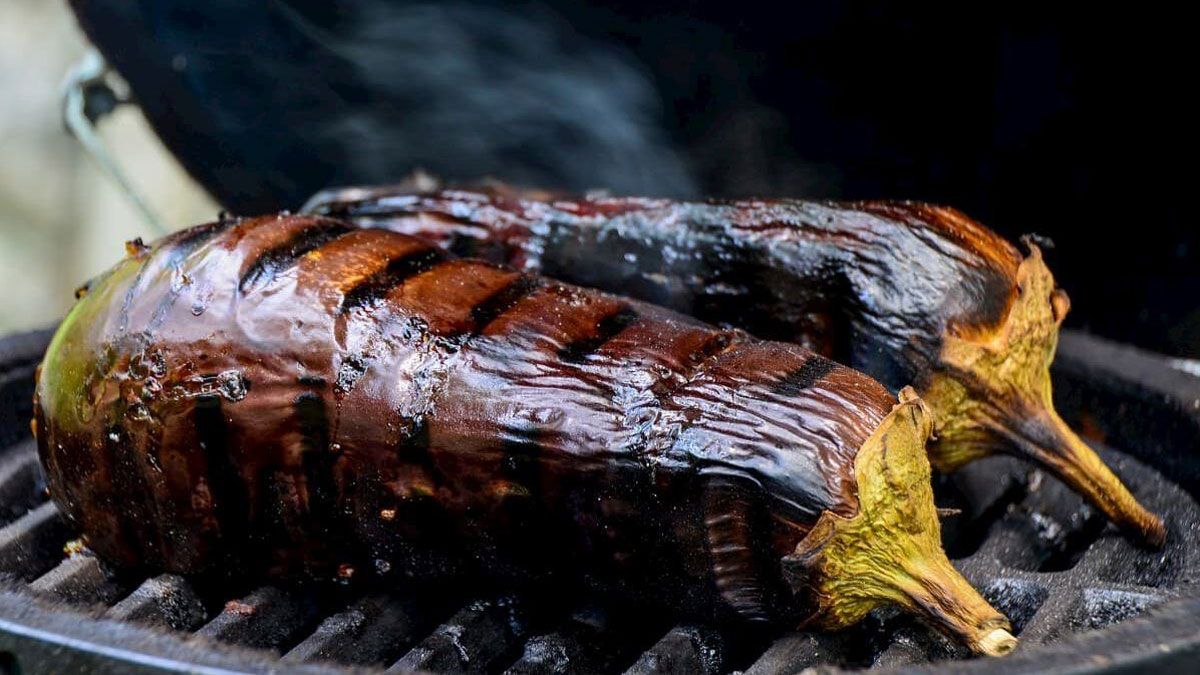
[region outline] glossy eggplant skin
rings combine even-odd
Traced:
[[[935,413],[938,437],[928,448],[934,467],[949,471],[988,454],[1007,453],[1036,462],[1067,483],[1122,528],[1151,545],[1161,545],[1166,533],[1162,520],[1144,507],[1054,410],[1049,372],[1059,328],[1070,305],[1032,242],[1027,257],[1001,237],[952,208],[907,202],[811,202],[798,200],[686,202],[645,198],[570,197],[509,189],[412,191],[406,186],[333,190],[315,196],[304,209],[339,216],[364,226],[383,227],[435,240],[443,247],[553,277],[658,304],[711,323],[741,328],[761,338],[794,342],[868,374],[895,390],[911,384]]]
[[[849,519],[858,511],[855,455],[896,402],[878,382],[793,344],[763,341],[652,306],[475,260],[453,258],[425,241],[383,230],[358,229],[329,218],[282,216],[207,224],[177,233],[150,248],[134,246],[125,260],[89,285],[52,342],[39,375],[34,429],[53,497],[101,557],[120,566],[191,573],[231,569],[270,576],[398,575],[465,568],[529,580],[560,573],[703,611],[728,611],[755,617],[794,611],[778,565],[825,512]]]
[[[951,208],[904,202],[827,203],[792,200],[719,202],[686,202],[639,198],[565,198],[543,194],[534,199],[506,190],[446,190],[415,193],[382,188],[334,190],[315,196],[306,210],[424,237],[460,254],[479,257],[527,271],[615,292],[669,308],[713,324],[734,326],[766,339],[795,342],[872,375],[895,390],[915,382],[936,365],[943,335],[950,329],[989,330],[1002,322],[1016,294],[1016,275],[1022,256],[1010,243]]]

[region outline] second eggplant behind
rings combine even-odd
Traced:
[[[572,198],[506,189],[413,191],[411,185],[333,190],[316,195],[304,209],[431,239],[456,253],[482,257],[533,272],[663,305],[712,323],[736,326],[764,338],[793,341],[872,375],[896,390],[911,383],[936,414],[936,440],[929,445],[931,463],[947,472],[990,454],[1005,453],[1035,462],[1068,484],[1124,531],[1149,544],[1161,545],[1167,534],[1161,518],[1144,508],[1092,449],[1067,426],[1053,406],[1049,369],[1070,300],[1056,285],[1037,245],[1027,241],[1028,255],[992,231],[951,208],[918,203],[883,201],[835,203],[792,200],[693,203],[641,198]]]

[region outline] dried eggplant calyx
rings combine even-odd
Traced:
[[[930,466],[923,448],[932,431],[932,415],[910,387],[901,392],[900,401],[857,454],[855,468],[860,511],[850,519],[827,511],[783,563],[786,575],[795,582],[809,588],[818,608],[806,623],[825,629],[840,629],[859,621],[871,610],[883,604],[896,604],[959,640],[979,655],[1000,656],[1010,652],[1018,645],[1007,619],[988,604],[951,564],[941,546],[940,527],[930,485]]]
[[[930,460],[937,469],[950,472],[977,458],[1003,451],[1035,460],[1091,502],[1122,529],[1157,547],[1163,543],[1166,532],[1161,518],[1144,508],[1091,448],[1071,430],[1054,409],[1049,368],[1056,349],[1060,325],[1070,305],[1066,295],[1058,288],[1036,245],[1030,244],[1031,253],[1020,265],[1017,276],[1019,292],[1004,322],[993,331],[946,335],[940,357],[941,369],[930,376],[921,394],[938,413],[937,440],[929,445]]]

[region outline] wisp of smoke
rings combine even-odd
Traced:
[[[418,167],[450,181],[470,181],[490,177],[513,183],[580,191],[601,187],[617,193],[690,196],[697,188],[664,131],[657,91],[634,59],[614,46],[586,40],[551,13],[522,11],[457,2],[419,4],[375,2],[357,6],[331,30],[283,3],[276,4],[282,18],[340,65],[341,76],[333,78],[306,121],[317,147],[336,147],[340,156],[337,178],[345,182],[376,183],[397,180]]]

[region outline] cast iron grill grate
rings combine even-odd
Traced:
[[[990,666],[982,661],[956,661],[967,656],[962,649],[898,612],[878,611],[859,626],[835,635],[800,632],[770,635],[729,632],[609,606],[597,598],[547,599],[495,594],[476,588],[414,589],[354,596],[350,589],[202,588],[173,574],[144,579],[118,578],[87,552],[63,553],[74,535],[45,494],[27,421],[33,371],[47,335],[35,334],[0,342],[0,576],[7,590],[0,592],[0,673],[18,664],[26,672],[63,670],[63,660],[100,670],[160,672],[203,666],[214,672],[284,670],[397,672],[401,671],[543,673],[592,672],[664,673],[795,672],[811,667],[876,668]],[[1100,447],[1103,456],[1145,504],[1164,516],[1170,535],[1164,551],[1147,551],[1131,545],[1056,481],[1007,458],[990,458],[938,483],[939,504],[962,510],[944,521],[946,547],[957,566],[1014,625],[1026,654],[1122,623],[1172,601],[1189,602],[1200,574],[1200,505],[1182,488],[1128,455]],[[1097,404],[1067,378],[1065,406],[1078,411]],[[65,638],[53,625],[85,626],[94,639]],[[1091,417],[1083,423],[1103,430]]]

